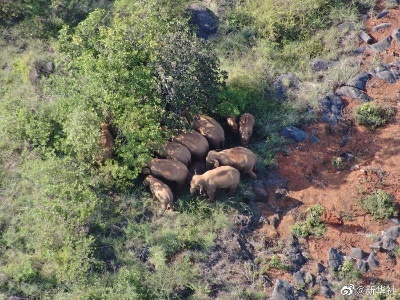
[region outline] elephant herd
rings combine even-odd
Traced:
[[[217,189],[229,189],[228,195],[233,196],[240,181],[240,172],[247,174],[255,180],[258,176],[254,173],[257,157],[252,151],[244,147],[235,147],[230,149],[222,150],[225,142],[225,132],[221,125],[215,120],[209,116],[201,115],[194,118],[191,124],[195,131],[182,133],[172,137],[164,146],[164,150],[157,154],[163,158],[155,158],[147,163],[147,167],[143,169],[143,173],[148,175],[144,181],[145,186],[149,187],[152,194],[161,204],[162,209],[173,209],[174,201],[170,186],[180,192],[188,179],[190,183],[190,191],[193,195],[196,191],[207,194],[210,200],[214,200],[214,194]],[[233,117],[227,118],[227,122],[232,132],[239,135],[242,146],[247,146],[251,139],[255,120],[253,115],[246,113],[241,116],[238,123]]]

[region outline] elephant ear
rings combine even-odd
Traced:
[[[219,166],[219,161],[218,160],[214,160],[214,168],[220,167]]]

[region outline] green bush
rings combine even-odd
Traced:
[[[380,220],[381,219],[387,219],[393,216],[397,216],[398,213],[395,204],[393,195],[389,194],[382,190],[377,190],[371,194],[361,199],[360,202],[362,208],[372,215],[376,219]]]
[[[346,283],[354,283],[358,281],[361,277],[361,273],[352,262],[347,261],[343,261],[345,262],[339,267],[337,272],[336,274],[339,280],[340,280]]]
[[[293,235],[300,237],[306,237],[310,235],[314,235],[317,237],[322,237],[326,230],[325,224],[321,222],[321,217],[323,213],[324,209],[321,205],[315,205],[315,206],[308,208],[307,211],[308,216],[304,222],[297,223],[292,227],[291,231]]]
[[[394,115],[394,109],[386,106],[379,105],[373,102],[368,102],[361,105],[356,109],[355,114],[355,118],[357,123],[368,127],[373,130],[380,126],[386,124],[390,117]]]

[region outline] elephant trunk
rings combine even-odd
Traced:
[[[190,188],[190,192],[192,196],[195,192],[197,190],[193,188],[192,188]]]

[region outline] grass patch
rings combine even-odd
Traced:
[[[322,237],[326,230],[325,224],[321,222],[321,217],[323,213],[324,209],[321,205],[315,205],[307,209],[308,216],[304,222],[297,223],[293,226],[291,230],[292,234],[298,237],[303,237],[303,238],[307,237],[311,235],[315,235],[317,237]]]
[[[377,104],[373,102],[368,102],[361,105],[356,109],[355,114],[355,119],[358,124],[366,126],[372,130],[374,130],[378,127],[383,125],[387,123],[390,118],[394,115],[394,109],[390,107]]]
[[[393,195],[389,194],[382,190],[377,190],[361,199],[360,200],[361,205],[364,210],[372,215],[372,217],[378,220],[386,220],[393,216],[397,216],[397,210],[395,204]]]

